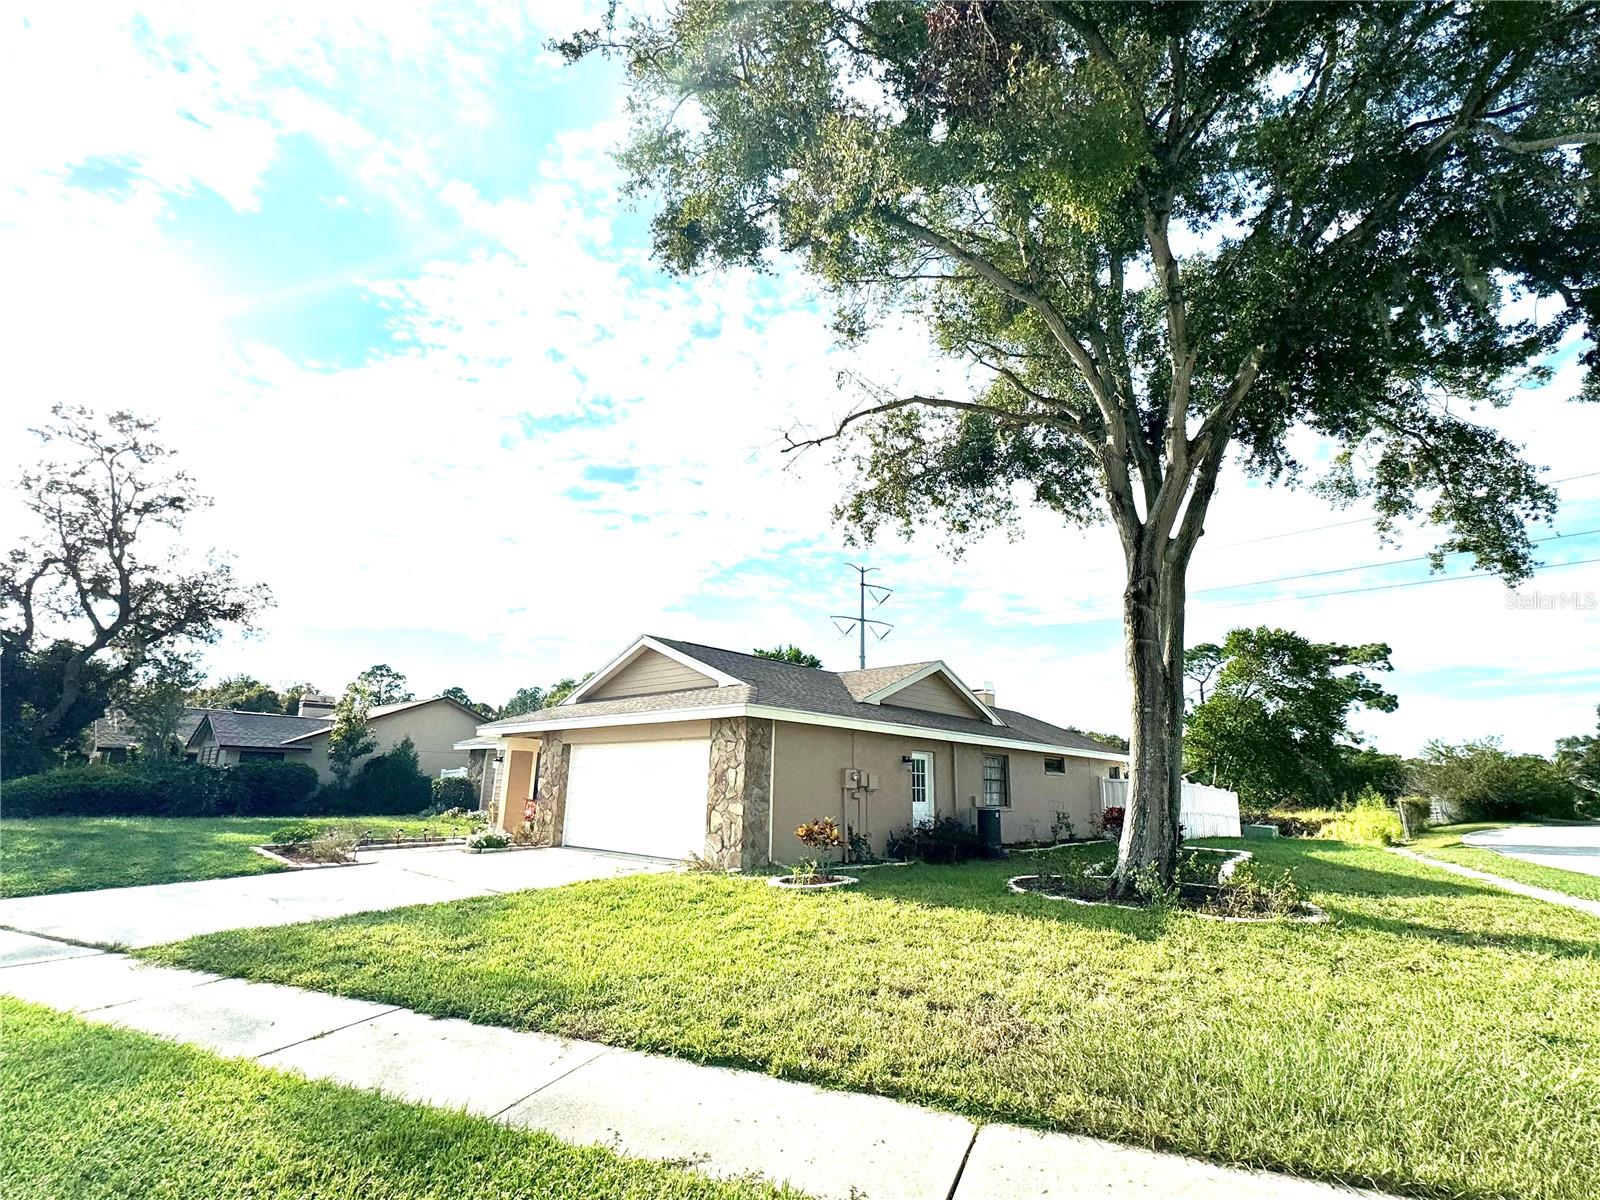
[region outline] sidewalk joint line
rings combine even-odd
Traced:
[[[269,1056],[376,1020],[401,1010],[401,1006],[395,1006],[377,1013],[369,1015],[357,1020],[319,1032],[253,1056],[257,1062]]]
[[[608,1053],[613,1048],[599,1044],[598,1052],[580,1062],[499,1110],[489,1115],[489,1120],[498,1120],[507,1112],[557,1083],[568,1078],[579,1070],[590,1065]]]
[[[954,1200],[965,1172],[978,1135],[982,1126],[974,1122],[972,1134],[955,1173],[946,1196],[946,1200]]]

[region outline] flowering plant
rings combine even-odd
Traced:
[[[1101,816],[1101,828],[1104,836],[1113,840],[1120,838],[1125,819],[1125,808],[1121,806],[1112,806],[1105,809]]]

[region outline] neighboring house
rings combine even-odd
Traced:
[[[309,696],[301,701],[298,715],[206,710],[186,743],[186,753],[206,765],[231,766],[243,761],[270,759],[305,762],[316,770],[321,783],[333,780],[328,748],[333,702],[326,697]],[[472,734],[482,715],[454,700],[440,697],[373,707],[368,714],[368,726],[378,744],[372,754],[383,754],[409,736],[416,748],[420,772],[435,778],[444,770],[467,768],[469,763],[468,753],[455,749],[455,742]]]
[[[558,706],[480,726],[479,739],[495,739],[493,756],[478,738],[467,743],[483,754],[480,776],[494,774],[493,819],[509,829],[520,825],[531,802],[534,841],[673,858],[700,855],[725,868],[792,862],[806,855],[794,834],[796,826],[820,817],[833,817],[882,852],[891,833],[945,816],[974,823],[979,807],[999,811],[1002,837],[1007,842],[1047,840],[1069,820],[1078,835],[1089,834],[1100,811],[1100,780],[1124,773],[1128,757],[1087,737],[1016,711],[996,707],[993,693],[969,689],[942,661],[835,673],[667,638],[642,637]],[[498,773],[483,769],[496,756]]]
[[[87,756],[91,762],[123,762],[139,744],[138,734],[124,715],[114,711],[92,722],[88,738]],[[179,746],[186,745],[203,716],[209,712],[227,711],[193,707],[184,708],[175,733],[175,739]]]

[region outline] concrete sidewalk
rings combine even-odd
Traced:
[[[83,1016],[358,1088],[375,1088],[403,1100],[467,1111],[579,1144],[600,1144],[625,1155],[679,1162],[720,1178],[755,1174],[824,1198],[871,1200],[1027,1200],[1032,1197],[1146,1200],[1339,1200],[1376,1195],[1260,1172],[1238,1170],[1087,1138],[991,1125],[881,1097],[829,1090],[765,1076],[540,1034],[428,1017],[408,1010],[285,987],[143,964],[124,956],[0,930],[0,992]]]
[[[1600,902],[1528,884],[1400,847],[1389,847],[1390,851],[1416,861],[1457,875],[1493,885],[1505,891],[1583,912],[1600,918]]]
[[[673,863],[557,847],[489,855],[464,853],[460,846],[360,851],[356,866],[281,872],[208,880],[54,894],[0,900],[0,927],[78,942],[138,948],[231,929],[266,927],[535,888],[554,887],[589,879],[671,869]]]

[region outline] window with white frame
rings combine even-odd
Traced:
[[[1053,756],[1044,758],[1043,763],[1044,773],[1048,775],[1066,775],[1066,759],[1061,756]]]
[[[1010,807],[1008,760],[1004,755],[984,755],[982,768],[983,803],[986,808],[1005,808]]]

